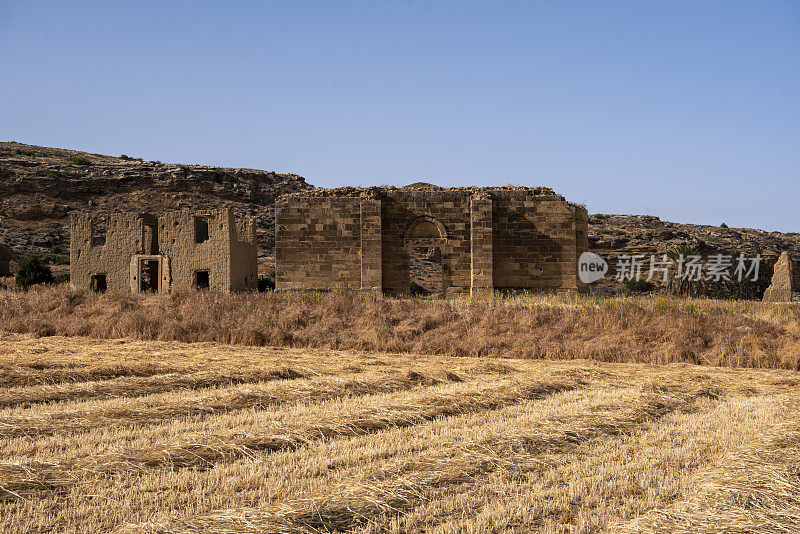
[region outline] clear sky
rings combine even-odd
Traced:
[[[800,232],[800,1],[584,1],[473,2],[381,1],[50,2],[0,1],[0,139],[162,161],[256,168],[301,174],[316,186],[404,184],[425,180],[441,185],[548,185],[572,201],[586,203],[590,212],[654,214],[669,220]]]

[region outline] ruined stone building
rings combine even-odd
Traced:
[[[765,302],[789,302],[794,300],[794,293],[798,288],[798,276],[800,272],[795,266],[789,253],[784,251],[782,252],[774,266],[773,274],[771,283],[765,291],[762,300]]]
[[[100,291],[110,290],[132,292],[167,292],[179,286],[205,288],[228,292],[257,289],[257,249],[254,223],[250,220],[237,220],[230,208],[196,212],[176,211],[157,217],[149,214],[121,213],[105,215],[72,212],[70,222],[70,281],[76,288]]]
[[[393,295],[407,295],[415,283],[428,285],[427,292],[449,295],[498,290],[577,291],[586,289],[577,277],[577,259],[588,247],[588,215],[585,207],[568,202],[548,188],[507,187],[487,188],[441,188],[427,184],[417,184],[404,188],[384,187],[317,190],[288,195],[276,204],[276,290],[345,288],[378,291]],[[414,271],[421,265],[436,269],[436,277]]]
[[[0,242],[0,276],[10,276],[13,272],[17,260],[17,256],[12,248]]]

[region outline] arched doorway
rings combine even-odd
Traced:
[[[411,221],[404,234],[405,248],[408,256],[409,274],[409,293],[416,296],[442,296],[446,288],[443,260],[445,255],[446,231],[442,223],[429,216],[420,216]]]

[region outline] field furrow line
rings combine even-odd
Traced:
[[[103,473],[114,473],[161,467],[179,468],[184,467],[208,468],[219,462],[247,458],[259,453],[296,449],[317,441],[369,434],[392,428],[409,427],[439,418],[492,410],[529,400],[538,399],[584,385],[584,381],[573,379],[548,381],[506,381],[490,385],[462,383],[458,389],[441,393],[423,393],[411,403],[396,404],[389,400],[364,407],[343,415],[337,414],[295,422],[276,424],[259,432],[192,436],[177,442],[160,444],[147,448],[102,454],[67,463],[0,464],[0,498],[13,499],[40,492],[64,489],[78,482],[81,476]]]
[[[158,403],[146,402],[142,399],[132,399],[111,405],[90,406],[84,409],[55,409],[51,411],[36,410],[34,414],[23,416],[0,417],[0,438],[48,435],[66,431],[85,431],[97,428],[130,424],[142,425],[157,423],[177,417],[223,413],[241,409],[274,406],[305,400],[319,401],[346,396],[354,397],[369,394],[394,392],[422,385],[429,386],[452,380],[461,380],[460,376],[449,373],[442,373],[441,377],[410,370],[405,373],[394,373],[360,377],[358,373],[332,377],[298,380],[288,380],[282,383],[263,384],[252,384],[231,388],[213,389],[209,392],[196,392]]]
[[[287,367],[249,371],[249,370],[231,373],[207,371],[187,374],[173,373],[140,377],[124,377],[108,380],[12,388],[0,390],[0,409],[12,407],[27,407],[37,404],[59,401],[100,400],[113,398],[136,397],[166,392],[176,389],[185,389],[190,390],[284,379],[302,378],[308,376],[308,371]]]
[[[0,368],[0,387],[12,387],[57,384],[64,382],[74,382],[107,380],[124,377],[146,377],[186,371],[171,365],[147,362],[124,364],[112,364],[95,366],[81,365],[65,365],[53,362],[32,362],[28,363],[6,364]]]
[[[630,534],[636,533],[661,534],[671,533],[692,534],[717,534],[721,532],[734,532],[760,534],[784,534],[790,532],[800,532],[800,418],[796,409],[793,419],[776,425],[767,433],[743,449],[731,455],[718,465],[699,473],[696,479],[699,489],[696,499],[674,503],[668,508],[656,509],[623,525],[615,525],[615,531]]]
[[[186,519],[130,525],[121,528],[120,532],[242,532],[279,533],[292,532],[349,531],[380,519],[403,515],[442,492],[448,492],[464,484],[473,484],[487,474],[498,471],[521,472],[541,469],[554,464],[558,456],[569,453],[582,444],[598,438],[606,438],[639,431],[646,425],[678,410],[694,411],[697,394],[644,388],[628,407],[599,408],[578,415],[558,418],[530,430],[512,431],[475,443],[452,444],[431,456],[382,467],[367,478],[335,488],[330,494],[300,501],[283,503],[268,509],[227,510]]]

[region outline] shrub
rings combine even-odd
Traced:
[[[720,228],[729,228],[728,226],[724,221],[720,226]]]
[[[119,159],[129,161],[143,161],[143,159],[141,158],[131,157],[127,155],[123,154],[121,155],[120,155]]]
[[[92,165],[92,161],[87,158],[82,156],[76,156],[69,159],[70,162],[77,165],[87,166]]]
[[[65,254],[55,253],[44,253],[38,257],[43,261],[41,262],[52,265],[69,265],[69,256]]]
[[[62,179],[79,178],[84,176],[84,174],[79,172],[73,172],[65,171],[50,169],[45,169],[45,175],[51,178]]]
[[[38,256],[33,256],[24,259],[21,261],[15,277],[16,284],[21,288],[26,289],[35,284],[48,283],[53,283],[54,279],[50,267],[43,262]]]
[[[623,281],[623,285],[629,290],[635,292],[647,292],[652,291],[654,287],[652,283],[645,280],[637,279],[627,278]]]
[[[54,280],[54,284],[69,284],[70,280],[70,273],[66,272],[68,273],[61,273],[55,276]]]

